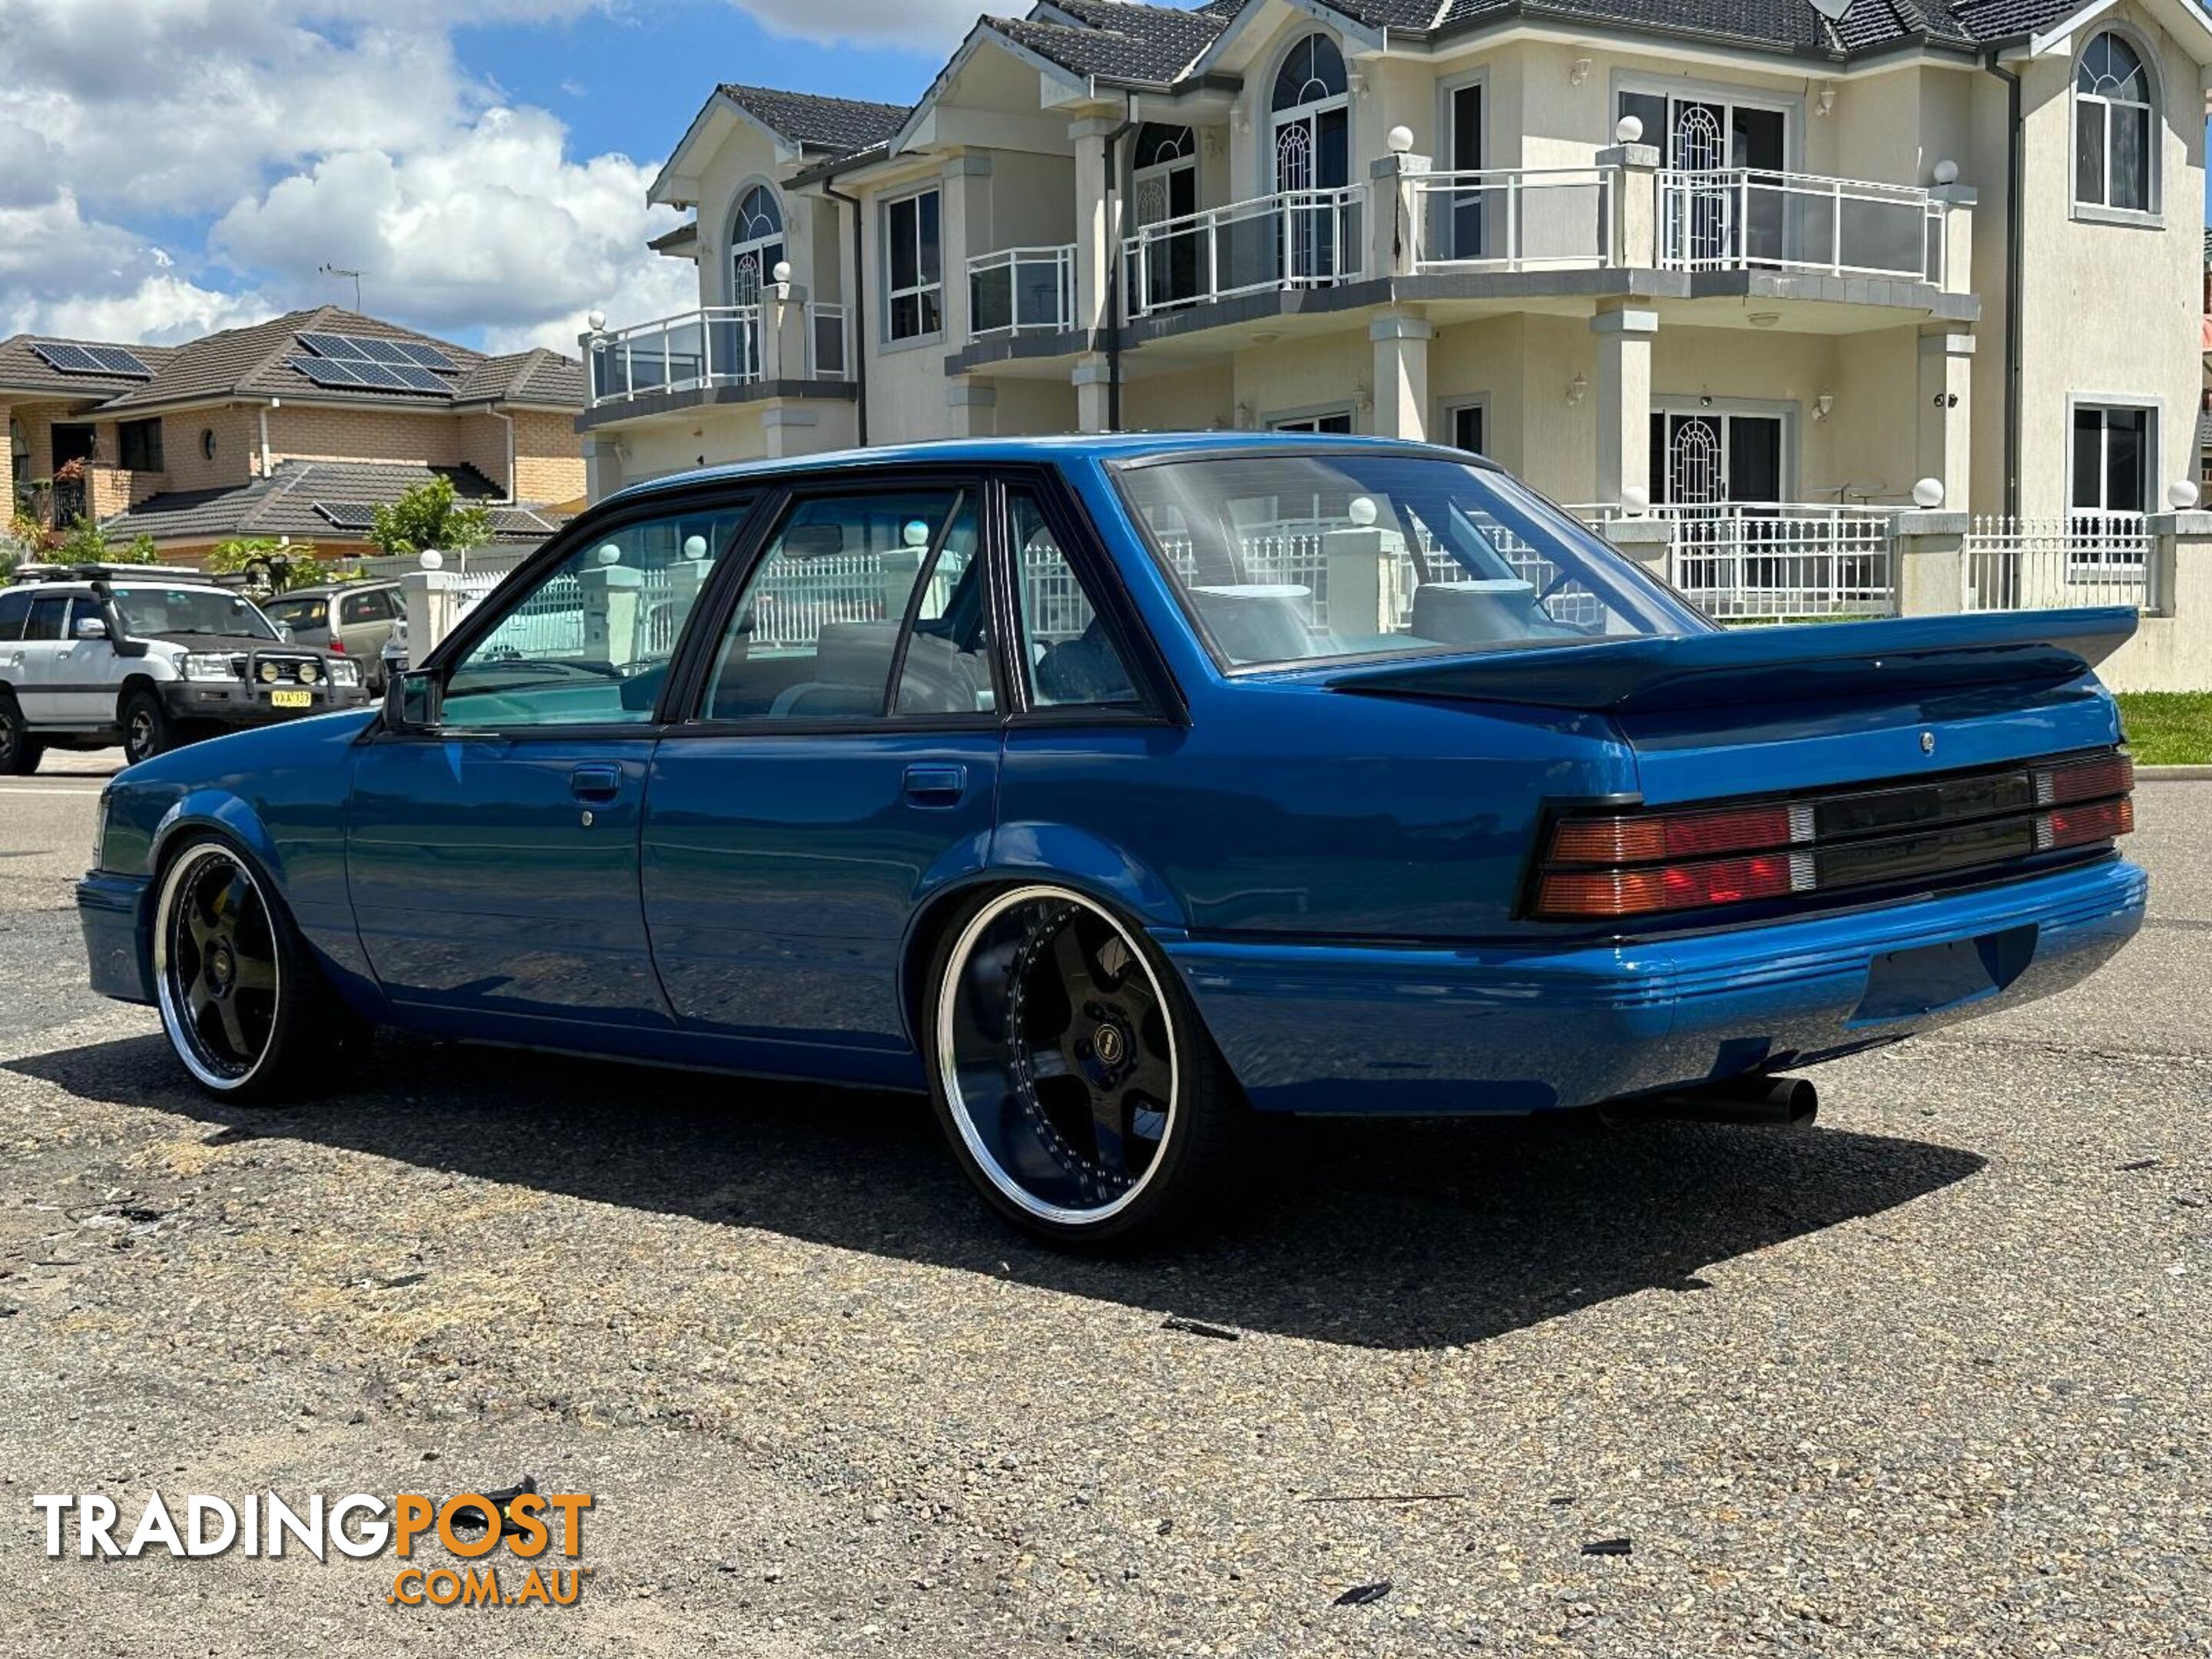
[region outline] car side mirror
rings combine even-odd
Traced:
[[[101,618],[87,617],[76,619],[74,628],[75,637],[80,641],[103,640],[110,637],[106,623]]]
[[[441,720],[443,683],[440,676],[427,670],[390,674],[386,685],[384,721],[386,730],[396,732],[422,732],[434,730]]]

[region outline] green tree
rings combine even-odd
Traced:
[[[459,553],[489,540],[493,532],[490,510],[477,503],[459,504],[453,481],[441,476],[408,489],[396,502],[376,507],[368,539],[387,556],[407,556],[431,549]]]
[[[99,562],[151,565],[160,562],[160,552],[151,536],[141,533],[126,543],[110,543],[96,523],[87,516],[77,517],[50,555],[54,562],[66,564]]]
[[[264,597],[340,579],[319,556],[313,542],[283,542],[269,538],[234,538],[219,544],[210,554],[206,567],[210,574],[248,573],[250,587]]]

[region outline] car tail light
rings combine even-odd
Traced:
[[[1703,908],[1967,870],[2038,853],[2092,846],[2133,832],[2133,763],[2124,753],[2111,753],[1956,775],[1925,782],[1829,792],[1789,802],[1567,817],[1553,823],[1534,888],[1534,914],[1554,920],[1626,918]]]
[[[341,639],[333,635],[329,643],[325,648],[334,653],[343,654],[346,649]]]

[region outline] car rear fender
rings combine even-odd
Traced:
[[[926,884],[925,897],[910,921],[901,957],[900,1001],[908,1018],[908,1037],[921,1048],[928,1021],[922,1004],[933,958],[948,926],[982,894],[1032,882],[1050,883],[1098,900],[1152,930],[1181,936],[1188,924],[1182,906],[1167,884],[1142,860],[1087,831],[1065,824],[1030,822],[999,825],[991,840],[987,860],[947,880]]]

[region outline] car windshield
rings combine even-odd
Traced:
[[[1349,449],[1332,453],[1221,454],[1133,466],[1119,475],[1127,501],[1218,659],[1226,667],[1427,653],[1459,653],[1604,638],[1698,632],[1697,614],[1585,529],[1502,472],[1449,459]]]
[[[112,599],[127,634],[147,637],[200,635],[275,640],[279,635],[258,608],[241,596],[212,589],[166,586],[131,586],[114,587]]]

